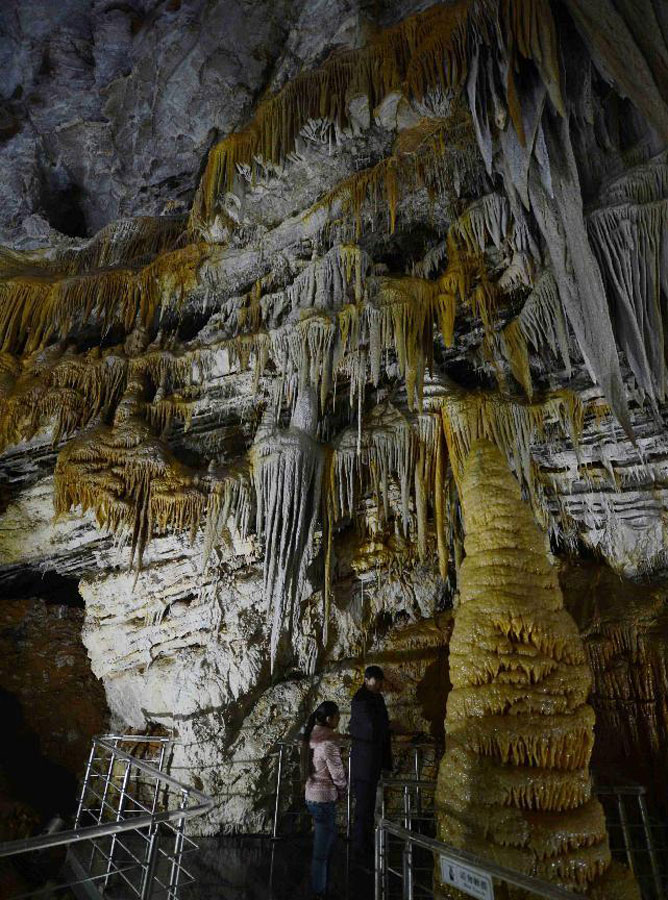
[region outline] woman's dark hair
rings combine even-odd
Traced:
[[[303,738],[304,742],[308,745],[313,729],[316,724],[325,725],[327,718],[337,715],[339,712],[339,706],[333,701],[323,701],[309,717],[305,726]]]
[[[312,761],[313,755],[309,745],[311,734],[316,724],[325,725],[328,718],[339,714],[339,706],[333,701],[323,701],[309,717],[304,730],[303,739],[302,764],[302,776],[304,780],[312,773]]]

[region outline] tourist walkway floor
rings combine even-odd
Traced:
[[[184,864],[190,863],[197,882],[182,891],[183,900],[307,900],[311,897],[310,882],[311,837],[289,837],[273,842],[267,837],[234,836],[218,836],[198,839],[200,851]],[[340,837],[334,849],[330,869],[330,882],[328,896],[336,900],[373,900],[373,873],[354,865],[350,856],[350,846]]]

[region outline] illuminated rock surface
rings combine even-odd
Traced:
[[[664,721],[647,697],[663,698],[662,618],[640,579],[667,570],[664,312],[667,297],[668,116],[665,3],[646,0],[642,20],[613,0],[408,2],[180,0],[118,4],[6,0],[0,11],[0,236],[0,580],[8,592],[24,572],[54,572],[77,581],[85,606],[83,640],[117,728],[167,728],[179,739],[173,769],[213,793],[218,804],[204,831],[267,828],[277,739],[296,735],[309,708],[327,695],[347,703],[365,661],[383,659],[390,677],[393,715],[405,730],[440,732],[448,683],[449,611],[458,589],[464,542],[458,486],[469,449],[481,437],[497,444],[556,553],[577,558],[584,550],[635,583],[633,613],[616,603],[598,635],[577,587],[568,603],[586,638],[587,657],[545,663],[554,717],[572,713],[580,728],[563,733],[563,751],[578,755],[577,778],[550,776],[541,791],[585,811],[572,832],[589,835],[588,872],[604,866],[602,823],[589,805],[584,767],[592,747],[586,660],[595,666],[594,706],[608,729],[634,708],[626,739],[632,755],[660,757]],[[539,567],[531,590],[546,603],[534,616],[557,631],[562,620],[550,606],[554,579]],[[476,708],[522,702],[510,682]],[[648,616],[658,623],[638,636],[632,630]]]

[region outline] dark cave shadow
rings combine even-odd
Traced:
[[[426,669],[423,677],[416,689],[416,699],[421,708],[424,719],[429,722],[429,733],[442,747],[445,740],[445,719],[447,698],[452,687],[449,672],[449,646],[439,648],[437,657]]]
[[[14,799],[26,803],[36,811],[44,821],[57,814],[67,817],[75,811],[77,799],[77,779],[70,771],[46,758],[42,752],[38,735],[26,723],[21,702],[12,694],[0,687],[0,720],[4,723],[3,738],[0,742],[0,769],[8,790]]]

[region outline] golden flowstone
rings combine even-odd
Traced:
[[[546,539],[520,495],[519,487],[497,447],[486,440],[474,443],[463,468],[459,486],[465,526],[465,557],[460,570],[460,596],[450,648],[450,675],[453,687],[447,702],[445,755],[440,767],[437,792],[439,839],[511,868],[595,897],[638,898],[637,888],[626,870],[610,873],[611,859],[602,807],[593,796],[588,768],[593,742],[594,712],[586,702],[592,681],[583,645],[573,619],[564,609],[557,574],[548,557]],[[441,897],[461,897],[460,892],[441,886]]]

